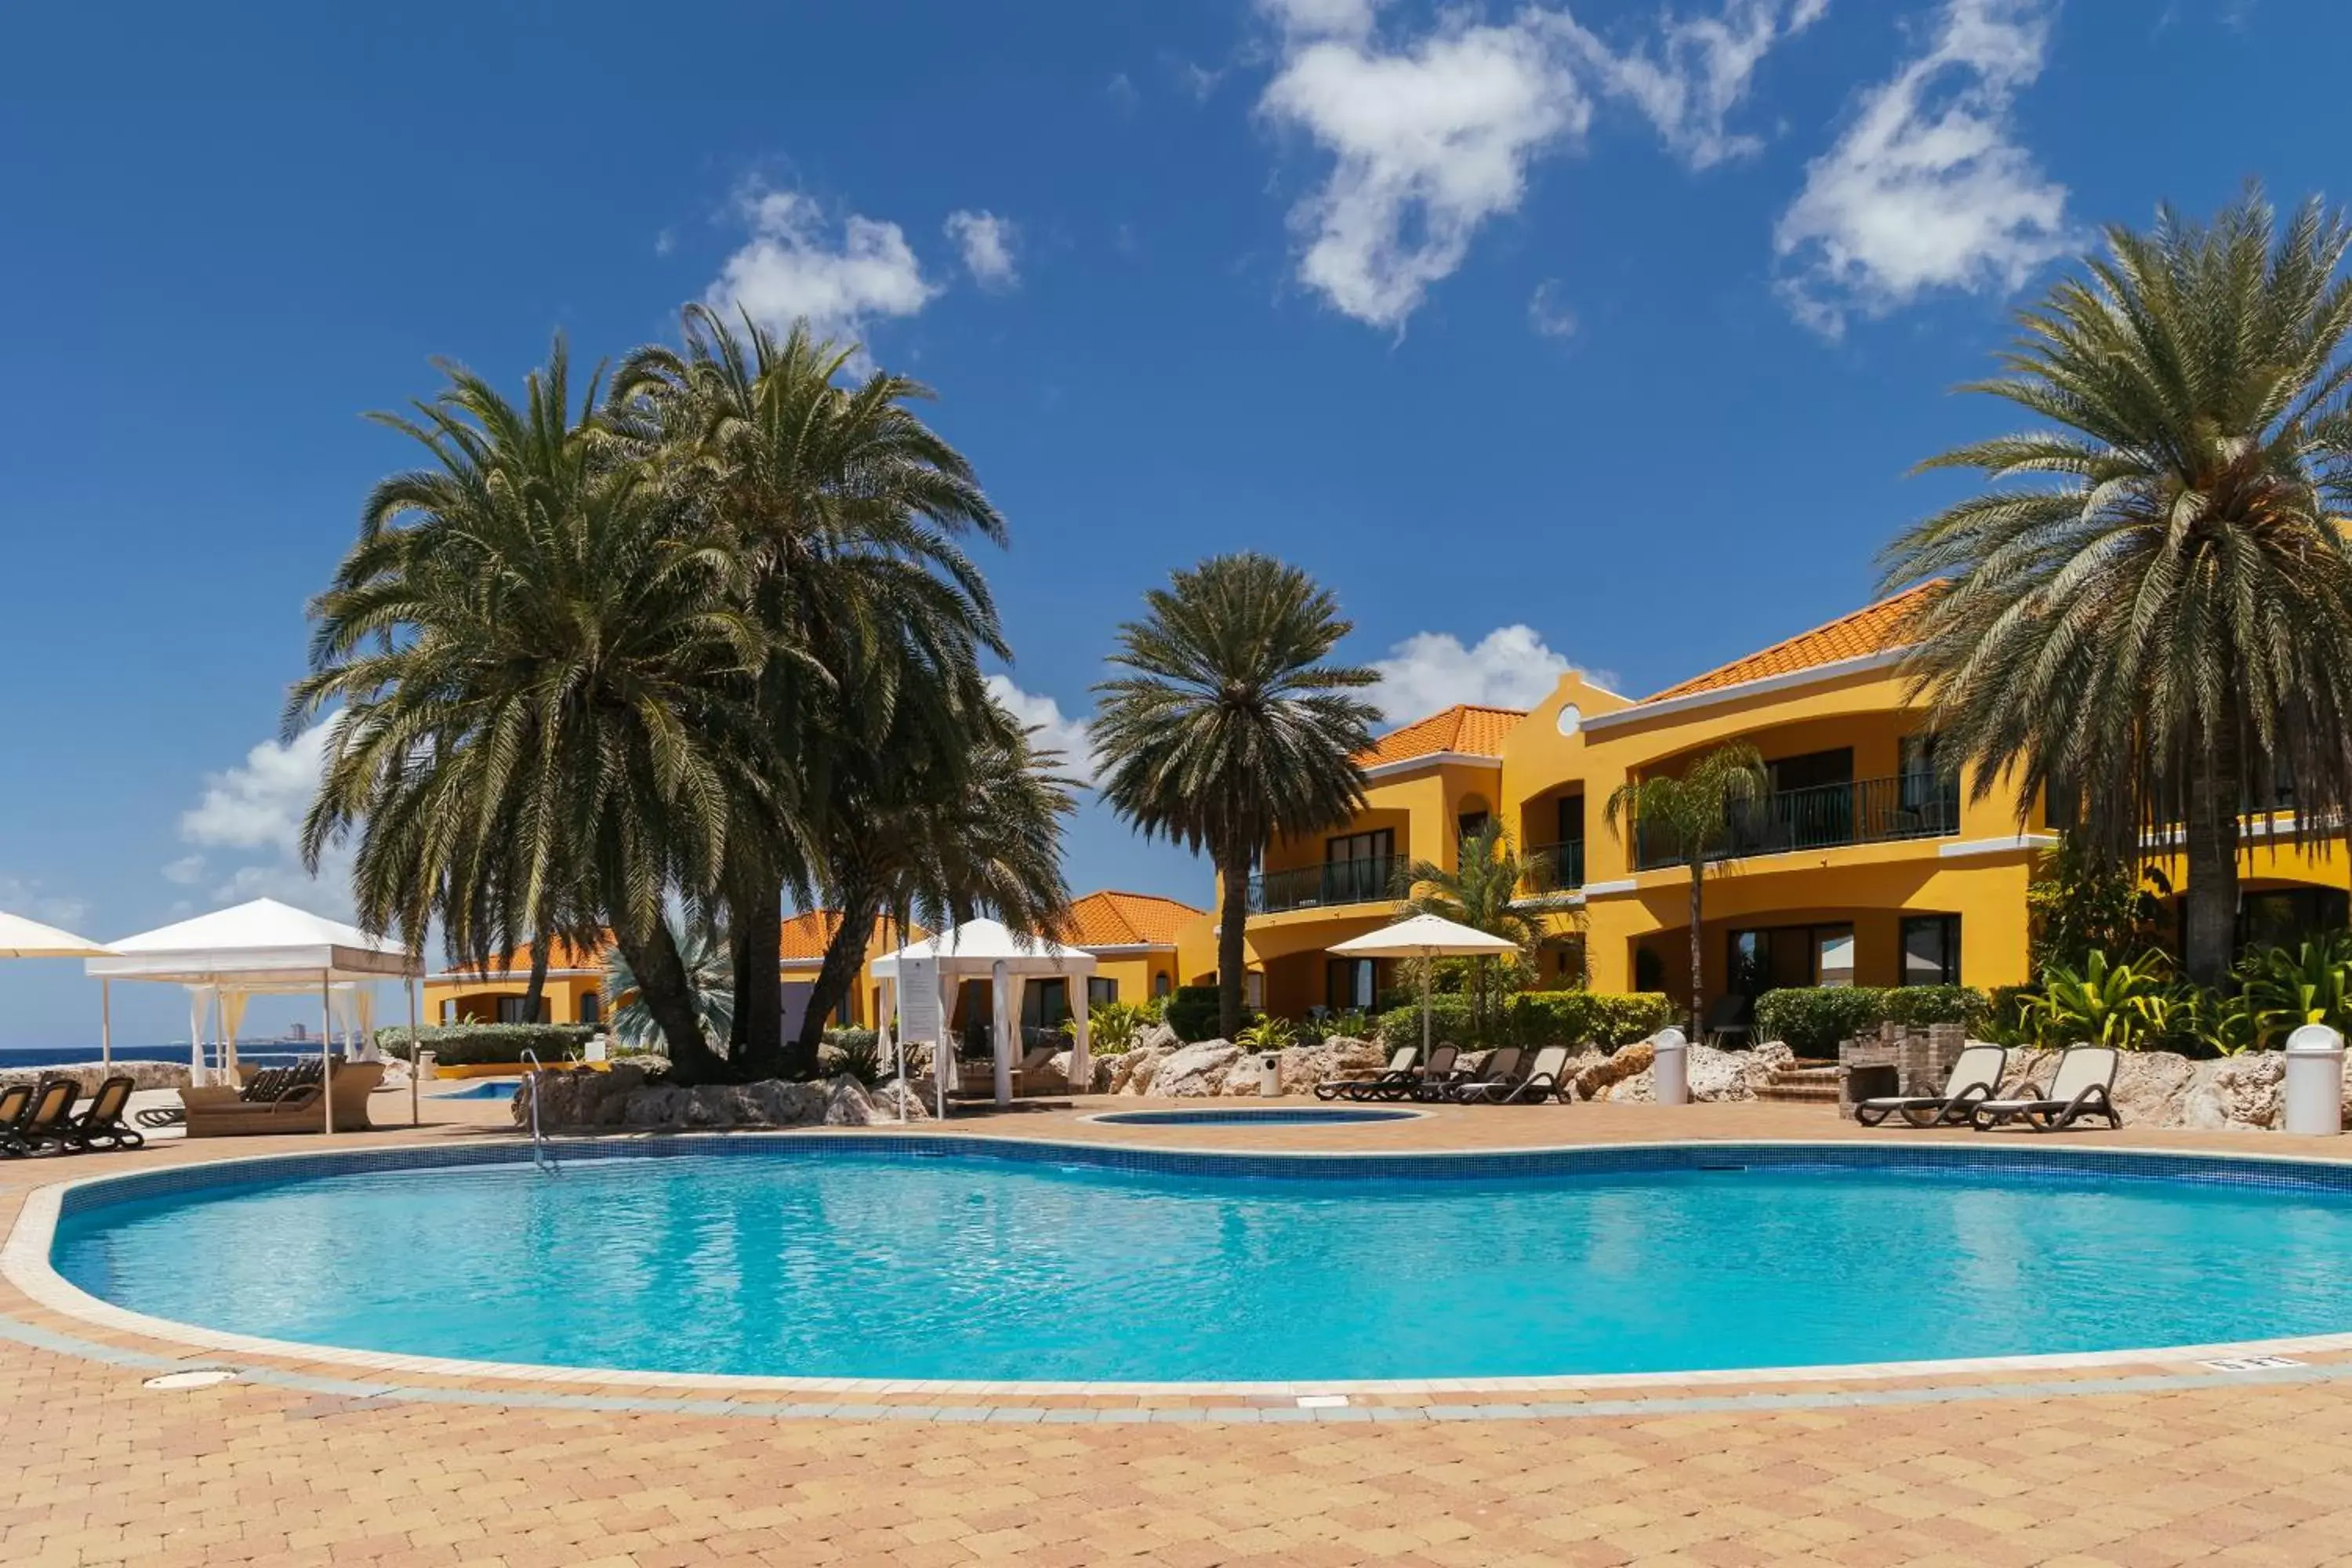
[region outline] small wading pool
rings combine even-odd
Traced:
[[[2198,1345],[2352,1329],[2352,1165],[1978,1144],[1707,1144],[1443,1155],[1221,1152],[869,1132],[556,1144],[560,1173],[541,1174],[514,1144],[327,1154],[162,1170],[79,1184],[63,1193],[50,1258],[72,1285],[137,1313],[283,1342],[471,1360],[626,1370],[824,1378],[1272,1383],[1559,1375],[1896,1362]]]
[[[1118,1111],[1098,1114],[1087,1119],[1100,1124],[1133,1126],[1244,1125],[1295,1126],[1298,1125],[1379,1123],[1419,1119],[1422,1113],[1410,1110],[1343,1107],[1313,1108],[1295,1107],[1262,1110],[1233,1108]]]
[[[428,1098],[440,1100],[487,1100],[510,1099],[520,1084],[520,1079],[487,1079],[474,1081],[465,1088],[429,1094]]]

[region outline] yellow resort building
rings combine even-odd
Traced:
[[[1675,773],[1726,742],[1751,742],[1766,761],[1770,794],[1731,825],[1736,853],[1706,874],[1700,1003],[1726,1019],[1763,991],[1797,985],[1962,984],[1989,988],[2029,980],[2027,887],[2056,839],[2038,802],[2021,816],[2013,789],[1973,800],[1972,780],[1946,776],[1899,671],[1906,623],[1933,584],[1911,590],[1637,700],[1570,671],[1532,711],[1457,706],[1385,734],[1364,758],[1368,803],[1343,828],[1273,845],[1250,886],[1247,942],[1253,1005],[1282,1016],[1372,1005],[1395,981],[1385,963],[1332,956],[1330,947],[1394,919],[1397,871],[1416,859],[1455,868],[1462,838],[1498,816],[1530,868],[1518,903],[1549,928],[1536,959],[1538,985],[1658,991],[1688,1002],[1688,871],[1633,826],[1614,834],[1604,819],[1610,795],[1629,780]],[[2291,810],[2250,818],[2242,929],[2267,938],[2345,921],[2346,868],[2331,837],[2304,842]],[[1212,984],[1216,968],[1214,916],[1188,926],[1181,942],[1186,984]],[[2158,860],[2178,888],[2180,869]]]

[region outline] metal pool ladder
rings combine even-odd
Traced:
[[[547,1140],[541,1122],[541,1078],[543,1068],[534,1050],[525,1047],[520,1055],[530,1069],[526,1076],[530,1100],[530,1122],[534,1166],[544,1175],[558,1174],[558,1169],[547,1147]]]

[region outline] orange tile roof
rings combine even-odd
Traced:
[[[1064,940],[1078,947],[1172,945],[1179,929],[1206,911],[1165,897],[1103,889],[1075,900],[1069,908],[1068,933]]]
[[[1930,581],[1658,692],[1644,701],[1654,702],[1697,694],[1890,651],[1904,647],[1908,621],[1941,584]]]
[[[1442,753],[1475,755],[1500,759],[1507,732],[1527,716],[1527,710],[1459,704],[1381,736],[1370,749],[1359,754],[1357,761],[1365,767],[1381,766]]]
[[[782,923],[780,944],[780,962],[820,962],[839,925],[839,914],[835,910],[822,910],[788,916]]]

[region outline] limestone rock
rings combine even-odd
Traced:
[[[874,1118],[877,1123],[892,1123],[902,1120],[910,1122],[928,1121],[932,1117],[931,1102],[918,1085],[905,1084],[894,1079],[885,1083],[873,1092]]]
[[[1579,1074],[1576,1086],[1579,1098],[1589,1100],[1601,1098],[1603,1090],[1638,1074],[1646,1073],[1654,1062],[1655,1048],[1653,1041],[1645,1039],[1626,1046],[1602,1058]]]
[[[189,1068],[184,1063],[117,1060],[109,1068],[93,1062],[0,1070],[0,1086],[17,1085],[37,1086],[39,1081],[58,1076],[75,1079],[81,1095],[91,1095],[107,1077],[130,1077],[135,1090],[173,1089],[188,1088],[191,1077]]]
[[[1205,1098],[1217,1094],[1241,1051],[1238,1047],[1222,1039],[1198,1043],[1177,1050],[1160,1061],[1145,1091],[1158,1098]]]
[[[1136,1034],[1129,1052],[1139,1050],[1154,1052],[1163,1056],[1180,1048],[1182,1043],[1172,1027],[1162,1022],[1146,1026]]]
[[[2222,1127],[2230,1129],[2273,1129],[2279,1125],[2283,1112],[2284,1052],[2263,1051],[2222,1058],[2208,1065],[2210,1070],[2202,1087],[2221,1114]]]
[[[2112,1098],[2126,1125],[2160,1127],[2185,1126],[2185,1104],[2197,1081],[2199,1064],[2170,1052],[2126,1052],[2120,1056]]]
[[[1149,1093],[1161,1062],[1182,1047],[1138,1047],[1114,1059],[1111,1093],[1139,1096]]]
[[[835,1077],[824,1086],[824,1124],[833,1126],[869,1126],[877,1119],[874,1104],[863,1084],[856,1078],[845,1073]]]

